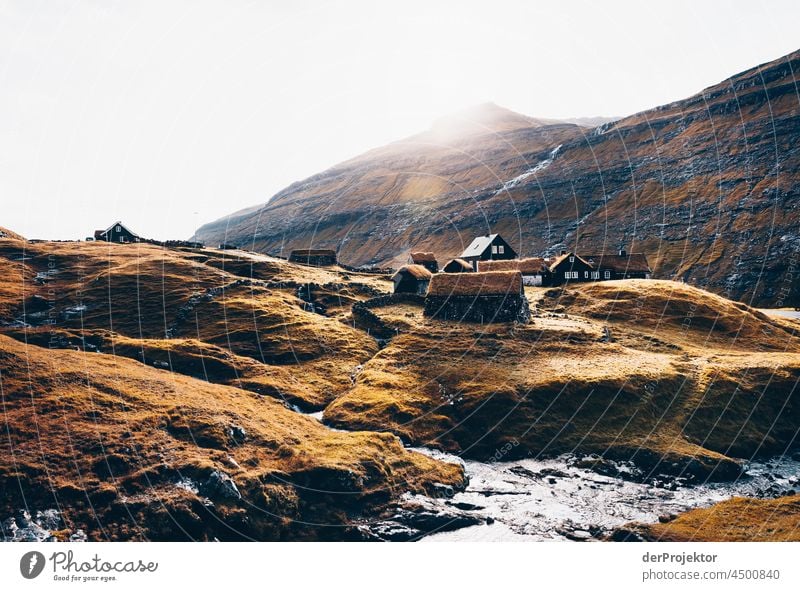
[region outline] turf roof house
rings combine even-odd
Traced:
[[[125,226],[119,220],[105,230],[96,230],[94,233],[94,240],[118,243],[134,243],[140,241],[140,237]]]
[[[555,258],[551,263],[549,267],[549,275],[548,280],[544,285],[561,285],[565,283],[569,283],[595,281],[599,279],[599,275],[590,262],[579,256],[575,252],[562,251],[561,255]]]
[[[509,260],[517,258],[517,254],[511,246],[498,234],[487,234],[487,235],[476,237],[463,253],[459,257],[472,265],[474,271],[478,271],[478,261],[497,260]]]
[[[448,262],[442,269],[443,272],[448,273],[465,273],[474,272],[472,265],[468,262],[460,258],[455,258]]]
[[[392,277],[394,285],[394,293],[407,293],[421,295],[425,295],[428,290],[429,283],[434,275],[428,269],[421,265],[413,264],[401,267]]]
[[[550,281],[550,272],[547,259],[539,257],[523,258],[525,259],[478,261],[478,271],[519,271],[522,275],[524,285],[538,286],[545,285]]]
[[[528,322],[530,315],[529,305],[524,293],[522,278],[520,271],[496,271],[492,272],[458,273],[444,273],[433,275],[425,298],[424,315],[441,320],[463,321],[484,323],[501,322]]]
[[[432,273],[437,273],[439,269],[437,260],[433,252],[412,252],[409,257],[409,263],[422,266],[429,270]]]
[[[633,279],[650,279],[652,274],[646,255],[643,253],[628,253],[624,250],[619,250],[617,254],[608,254],[590,255],[585,257],[588,262],[592,264],[597,274],[597,279],[602,280]]]
[[[337,264],[337,255],[335,250],[329,249],[296,249],[291,251],[288,261],[305,265],[316,266],[332,266]]]

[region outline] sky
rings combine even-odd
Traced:
[[[440,117],[487,100],[533,117],[623,116],[688,96],[740,71],[800,49],[800,1],[666,2],[498,1],[354,2],[224,1],[0,0],[0,225],[31,238],[80,239],[120,219],[140,235],[158,239],[187,239],[197,227],[234,211],[263,202],[285,186],[376,146],[425,130]]]

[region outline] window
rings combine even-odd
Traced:
[[[572,263],[574,263],[575,259],[574,255],[569,257],[569,262]]]
[[[122,243],[125,241],[124,236],[119,236],[119,242]]]
[[[577,271],[565,271],[564,274],[565,279],[576,279],[580,276],[579,275]]]
[[[492,245],[492,254],[497,254],[498,252],[498,247],[496,245]]]
[[[122,226],[118,225],[116,227],[116,232],[121,232],[121,227]]]
[[[611,271],[607,270],[604,273],[604,278],[606,279],[610,279],[611,277]]]
[[[499,245],[497,248],[497,252],[500,254],[504,254],[504,247],[503,245]]]
[[[593,271],[591,277],[592,275],[592,279],[599,279],[599,271]]]
[[[589,276],[589,272],[588,271],[584,271],[584,278],[587,279],[588,279]]]

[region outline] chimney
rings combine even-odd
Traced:
[[[566,255],[567,253],[567,251],[565,250],[561,250],[561,254],[560,252],[561,255]]]
[[[620,249],[618,254],[619,254],[620,257],[625,257],[627,254],[625,249]]]

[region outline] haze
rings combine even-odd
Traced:
[[[672,2],[643,7],[642,3],[553,2],[351,3],[329,2],[0,2],[0,225],[32,238],[80,239],[120,218],[142,236],[163,239],[189,237],[197,226],[247,206],[263,202],[285,186],[365,150],[426,129],[437,117],[488,100],[535,117],[554,118],[625,115],[687,96],[742,70],[800,48],[800,2]]]

